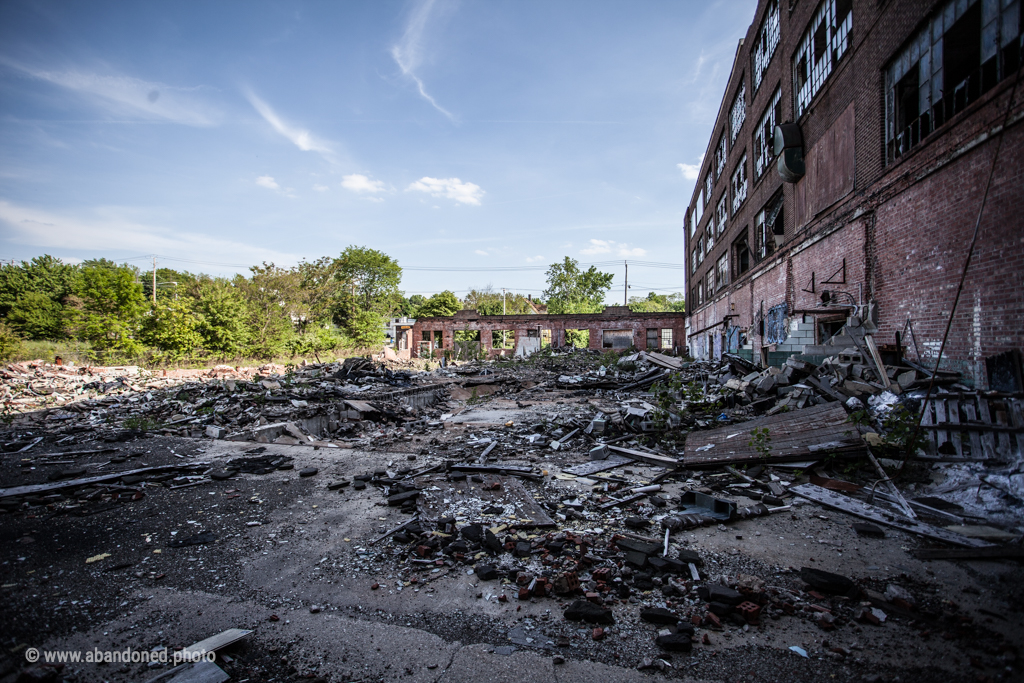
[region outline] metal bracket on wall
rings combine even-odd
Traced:
[[[802,289],[801,291],[814,294],[816,289],[815,280],[815,274],[816,273],[812,272],[810,282],[810,289]]]
[[[841,267],[836,271],[826,280],[820,284],[846,284],[846,262],[844,257]],[[836,280],[837,275],[841,279]]]

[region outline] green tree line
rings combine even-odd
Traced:
[[[350,246],[337,257],[326,257],[287,268],[268,263],[250,267],[248,274],[225,278],[160,268],[154,273],[101,258],[72,265],[48,255],[0,266],[0,357],[10,356],[24,340],[85,343],[92,362],[138,361],[165,362],[243,358],[267,359],[288,355],[319,355],[335,348],[375,348],[384,342],[386,318],[398,314],[414,317],[449,316],[466,307],[485,315],[520,314],[546,310],[540,301],[512,292],[503,295],[489,287],[473,290],[461,301],[449,290],[427,297],[419,295],[404,297],[400,289],[402,269],[394,259],[372,248]],[[591,269],[582,272],[574,260],[567,258],[549,269],[544,296],[549,313],[584,313],[600,311],[613,275]],[[633,310],[674,310],[680,299],[651,294]]]

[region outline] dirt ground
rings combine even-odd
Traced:
[[[639,591],[610,605],[616,621],[596,640],[592,625],[564,620],[562,613],[571,600],[554,597],[519,599],[515,583],[479,579],[469,563],[409,564],[409,546],[376,537],[411,518],[388,504],[379,487],[328,489],[328,483],[376,471],[443,463],[450,455],[438,447],[461,448],[484,429],[500,435],[505,423],[528,424],[555,407],[580,402],[563,391],[547,391],[528,402],[487,398],[449,422],[378,451],[265,444],[260,455],[290,455],[294,468],[174,489],[152,484],[140,500],[92,502],[71,508],[37,506],[0,514],[0,682],[16,681],[28,652],[180,648],[230,628],[253,629],[251,637],[223,651],[218,663],[237,683],[315,679],[330,681],[606,680],[791,681],[927,681],[1022,680],[1018,653],[1024,643],[1024,571],[1011,561],[918,561],[909,551],[926,544],[920,537],[886,527],[885,538],[857,536],[850,516],[806,502],[768,516],[674,533],[673,548],[697,551],[703,562],[696,587],[739,575],[758,578],[779,595],[803,596],[794,616],[776,609],[758,625],[697,626],[691,653],[668,653],[654,643],[660,627],[639,619],[643,606],[669,607],[685,618],[704,611],[695,593],[667,598],[658,591]],[[256,444],[145,435],[116,444],[75,443],[81,450],[110,444],[117,451],[80,458],[76,465],[105,463],[120,455],[129,459],[99,471],[198,461],[220,465],[253,449]],[[913,611],[892,611],[879,626],[841,617],[825,631],[815,609],[846,614],[846,598],[811,596],[798,574],[802,566],[838,573],[879,594],[895,584],[913,596]],[[510,451],[505,457],[548,473],[541,482],[523,481],[539,502],[556,503],[589,493],[587,484],[554,476],[564,467],[587,460],[586,452]],[[63,668],[65,681],[147,681],[170,667],[78,663]],[[606,537],[620,529],[625,511],[558,522],[560,529]],[[48,468],[23,468],[17,455],[4,453],[0,473],[3,487],[47,482]],[[664,482],[663,495],[670,500],[684,490],[707,485],[714,475],[689,472]],[[177,548],[168,543],[212,531],[214,542]],[[648,468],[632,466],[627,476],[642,482],[654,475]],[[640,663],[661,658],[660,668],[637,671]],[[298,475],[306,467],[319,468],[315,476]],[[31,455],[53,448],[46,440]]]

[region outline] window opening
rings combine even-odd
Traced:
[[[755,177],[759,177],[767,170],[774,158],[774,131],[776,123],[781,120],[781,89],[777,88],[758,124],[754,137]]]
[[[732,176],[731,181],[733,214],[740,207],[747,197],[747,176],[746,169],[747,157],[745,153],[740,160]]]
[[[999,82],[1020,69],[1023,38],[1021,27],[1021,0],[949,0],[940,7],[885,69],[886,161],[892,163]]]
[[[796,117],[801,116],[806,110],[811,101],[847,51],[852,23],[852,0],[823,0],[816,12],[800,43],[793,60],[794,78],[794,88],[796,103]]]
[[[731,142],[735,142],[738,134],[745,120],[746,111],[745,104],[745,83],[741,81],[738,91],[734,99],[730,112],[730,134]]]
[[[779,22],[779,4],[777,0],[770,3],[751,52],[752,68],[752,92],[756,92],[762,81],[765,72],[779,42],[780,31]]]

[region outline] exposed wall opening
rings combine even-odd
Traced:
[[[492,338],[492,348],[497,349],[515,349],[515,332],[512,330],[493,330],[491,334]]]
[[[751,253],[749,246],[748,237],[745,229],[743,233],[733,244],[733,253],[734,275],[738,277],[749,271],[750,267]]]
[[[565,329],[565,344],[571,346],[578,348],[587,348],[589,345],[589,329]]]
[[[672,349],[673,345],[673,330],[670,328],[661,328],[661,349]]]
[[[552,330],[548,329],[540,329],[541,347],[546,348],[552,346]]]

